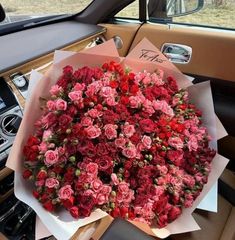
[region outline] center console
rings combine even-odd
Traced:
[[[18,129],[21,122],[22,116],[22,112],[20,107],[14,94],[9,86],[4,80],[0,78],[1,87],[0,88],[0,170],[4,167],[6,159],[10,151],[10,148],[12,145]]]

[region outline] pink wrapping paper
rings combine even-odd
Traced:
[[[50,226],[50,232],[59,239],[68,239],[76,232],[77,228],[104,217],[107,214],[99,210],[94,211],[93,215],[89,217],[84,221],[84,219],[75,220],[67,214],[62,212],[57,215],[46,212],[41,206],[31,195],[30,190],[32,186],[29,183],[22,180],[20,172],[22,167],[22,149],[28,137],[33,131],[33,124],[40,115],[40,97],[47,98],[50,86],[54,84],[61,73],[63,67],[69,64],[76,68],[86,65],[91,66],[100,66],[103,62],[112,60],[120,62],[130,67],[135,71],[140,71],[144,70],[153,71],[157,68],[161,68],[170,75],[172,74],[176,77],[180,87],[187,87],[191,86],[189,89],[192,101],[195,101],[199,108],[203,109],[204,119],[204,123],[208,128],[209,132],[214,139],[212,145],[216,148],[216,139],[227,134],[214,113],[213,104],[211,96],[210,87],[208,83],[198,84],[193,86],[189,80],[171,63],[165,60],[165,58],[147,39],[143,39],[131,52],[126,59],[119,58],[113,42],[109,41],[102,45],[90,49],[86,52],[76,53],[68,53],[57,52],[57,56],[54,61],[55,63],[50,69],[35,86],[31,96],[27,102],[25,108],[24,116],[6,165],[16,171],[15,184],[15,193],[17,197],[32,207],[46,226]],[[196,207],[205,196],[219,177],[226,165],[228,160],[217,154],[212,165],[212,171],[209,177],[208,181],[199,197],[195,201],[192,208],[184,209],[183,214],[175,221],[163,229],[151,228],[146,225],[141,224],[137,224],[142,229],[160,238],[164,238],[172,234],[198,230],[199,227],[193,218],[191,214]],[[143,49],[155,54],[155,56],[143,54]],[[67,57],[64,59],[64,54]],[[219,132],[217,129],[219,126]]]

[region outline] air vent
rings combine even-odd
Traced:
[[[5,133],[7,135],[12,136],[16,135],[18,129],[21,121],[21,117],[18,117],[20,116],[14,114],[10,114],[10,115],[5,116],[2,121],[1,125],[3,133]]]

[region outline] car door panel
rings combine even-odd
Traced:
[[[230,34],[223,32],[213,32],[209,30],[201,30],[189,27],[173,27],[168,25],[158,24],[153,24],[147,23],[142,26],[139,30],[132,44],[131,49],[144,37],[148,38],[156,47],[161,48],[164,43],[170,43],[183,44],[192,47],[192,56],[191,61],[187,64],[175,64],[181,71],[185,73],[192,74],[214,78],[226,80],[235,81],[235,70],[234,66],[233,59],[235,55],[235,34]]]

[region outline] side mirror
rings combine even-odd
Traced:
[[[193,13],[199,11],[204,5],[204,0],[166,0],[166,7],[167,17],[172,17],[181,16]]]
[[[4,9],[0,3],[0,22],[4,21],[6,16],[5,13]]]

